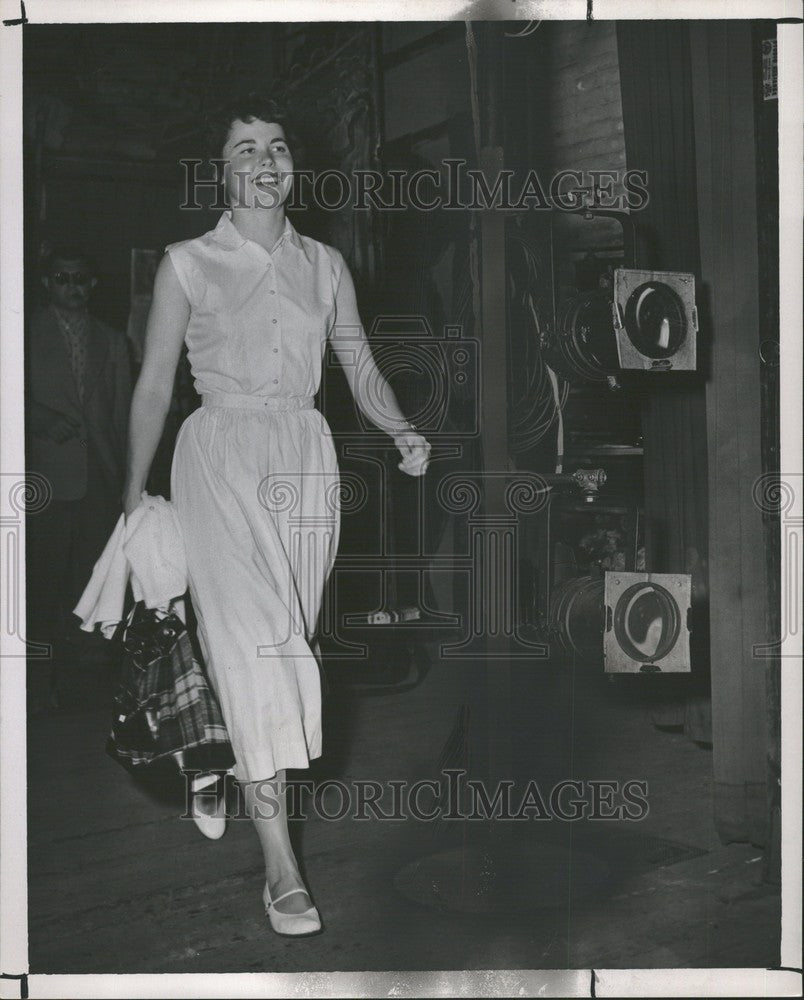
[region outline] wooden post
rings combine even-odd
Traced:
[[[513,528],[514,516],[505,501],[508,469],[508,389],[505,280],[505,219],[501,211],[489,207],[481,215],[481,282],[482,308],[480,384],[481,401],[480,408],[483,467],[481,473],[483,488],[482,516],[485,539],[482,578],[475,582],[482,588],[487,613],[494,607],[500,611],[513,596],[504,574],[516,572],[512,561],[505,559],[506,542]],[[511,668],[508,658],[511,637],[504,621],[494,628],[489,614],[484,614],[485,625],[488,766],[485,770],[490,781],[510,778],[511,766],[510,720]],[[486,146],[481,149],[481,169],[491,188],[503,165],[503,149],[498,146]]]
[[[767,641],[767,604],[762,515],[752,490],[762,471],[760,420],[760,328],[753,95],[751,73],[751,26],[737,21],[695,25],[691,29],[696,158],[698,178],[702,277],[711,294],[712,372],[706,387],[707,430],[709,453],[712,726],[714,767],[715,825],[723,841],[768,842],[767,767],[766,661],[755,654],[754,648]]]

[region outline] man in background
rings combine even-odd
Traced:
[[[126,337],[90,315],[89,302],[98,280],[90,258],[78,248],[63,246],[52,250],[42,279],[49,301],[28,322],[26,352],[26,467],[47,479],[53,495],[49,503],[40,511],[27,517],[27,639],[52,646],[50,658],[28,660],[29,711],[35,713],[71,700],[70,682],[81,676],[80,658],[92,647],[82,637],[72,612],[121,513],[127,426],[131,392],[131,371]]]

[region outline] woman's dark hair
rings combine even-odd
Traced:
[[[231,98],[214,108],[207,116],[205,132],[208,156],[212,159],[220,157],[233,123],[238,120],[248,123],[257,120],[278,124],[282,126],[292,152],[296,144],[295,139],[289,129],[287,112],[278,101],[257,93],[250,93]]]

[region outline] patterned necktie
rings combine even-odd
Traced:
[[[73,375],[80,401],[83,403],[86,370],[88,330],[88,313],[82,313],[70,319],[57,310],[54,309],[67,346]]]

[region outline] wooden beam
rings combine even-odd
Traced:
[[[403,45],[397,49],[382,53],[383,70],[390,69],[423,53],[461,39],[457,33],[459,25],[455,21],[435,30],[431,33]]]
[[[510,734],[511,687],[510,636],[507,622],[497,620],[498,614],[507,617],[508,606],[513,600],[512,579],[504,578],[516,570],[512,560],[507,560],[504,551],[516,521],[506,502],[508,462],[508,379],[506,317],[505,220],[504,212],[490,208],[481,215],[481,290],[482,312],[481,347],[481,399],[480,406],[483,465],[482,471],[485,547],[482,578],[477,583],[483,587],[486,659],[486,688],[488,715],[488,777],[491,782],[510,779],[512,765]],[[486,146],[481,149],[480,168],[491,186],[503,166],[503,149],[498,146]]]
[[[715,810],[715,825],[724,841],[741,840],[765,844],[768,831],[766,788],[767,731],[765,661],[754,656],[754,647],[767,641],[768,604],[761,511],[753,500],[752,488],[761,473],[758,262],[754,120],[751,72],[751,25],[740,21],[695,24],[691,30],[695,136],[702,277],[709,292],[712,362],[706,389],[707,432],[709,451],[709,530],[712,714]]]

